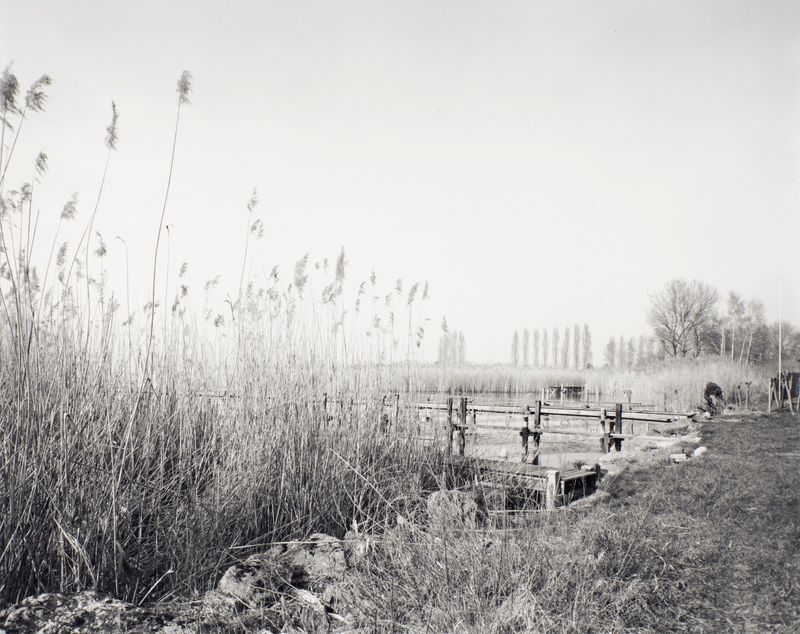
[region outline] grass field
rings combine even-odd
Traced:
[[[702,433],[707,455],[682,464],[670,464],[667,451],[654,452],[601,486],[611,497],[594,508],[533,514],[518,529],[443,535],[441,542],[431,543],[398,530],[350,582],[364,607],[360,624],[384,632],[396,627],[411,631],[540,632],[795,631],[800,627],[800,478],[796,469],[800,432],[797,418],[787,415],[725,417],[705,424]]]

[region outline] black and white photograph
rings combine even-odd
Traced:
[[[800,1],[786,0],[0,0],[0,634],[47,633],[231,634],[800,632]]]

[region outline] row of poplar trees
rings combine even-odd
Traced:
[[[576,324],[572,327],[566,326],[561,332],[557,326],[551,329],[523,329],[521,335],[519,330],[515,331],[512,338],[511,351],[511,362],[513,366],[534,367],[569,368],[584,368],[592,366],[592,340],[591,331],[587,323],[582,326]]]

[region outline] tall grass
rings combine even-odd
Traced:
[[[0,357],[0,605],[39,591],[95,588],[137,601],[203,589],[246,547],[322,530],[341,535],[354,521],[369,528],[419,495],[419,482],[413,475],[428,458],[405,433],[376,434],[382,414],[381,397],[397,379],[393,304],[400,291],[387,297],[385,313],[373,316],[370,354],[349,341],[355,326],[343,321],[344,253],[333,276],[306,274],[307,257],[300,260],[293,280],[284,280],[275,272],[266,280],[241,280],[239,297],[228,313],[210,308],[205,320],[196,318],[188,305],[188,289],[182,287],[171,306],[156,306],[156,263],[151,301],[144,311],[121,318],[116,301],[106,301],[105,277],[88,278],[89,265],[101,266],[106,246],[94,253],[87,248],[97,203],[73,256],[65,244],[54,259],[57,276],[46,289],[40,287],[28,246],[38,241],[35,230],[29,230],[34,190],[24,185],[3,199]],[[9,71],[3,77],[2,127],[18,136],[26,109],[16,105],[18,84]],[[324,393],[336,394],[342,401],[325,413],[322,408]],[[0,156],[0,172],[5,176],[14,148]],[[74,199],[61,212],[64,222],[76,217]],[[189,90],[185,74],[179,87],[179,108]],[[153,325],[159,311],[166,323],[162,334]],[[168,188],[161,211],[158,243],[167,205]],[[408,300],[409,323],[418,304]]]
[[[683,360],[656,362],[636,368],[616,368],[612,367],[580,370],[522,367],[504,365],[418,366],[415,371],[415,388],[421,392],[448,392],[464,394],[496,394],[506,399],[534,398],[543,389],[551,386],[570,385],[584,386],[592,400],[598,392],[602,400],[625,400],[624,391],[631,390],[632,401],[670,410],[688,410],[702,403],[704,386],[710,381],[720,384],[728,395],[733,395],[737,386],[741,386],[743,395],[747,381],[751,383],[751,397],[757,400],[765,397],[769,371],[763,367],[738,364],[726,358],[709,357],[696,360]]]

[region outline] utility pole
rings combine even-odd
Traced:
[[[782,402],[782,324],[782,279],[779,277],[778,284],[778,388],[779,392],[778,396],[779,402]]]

